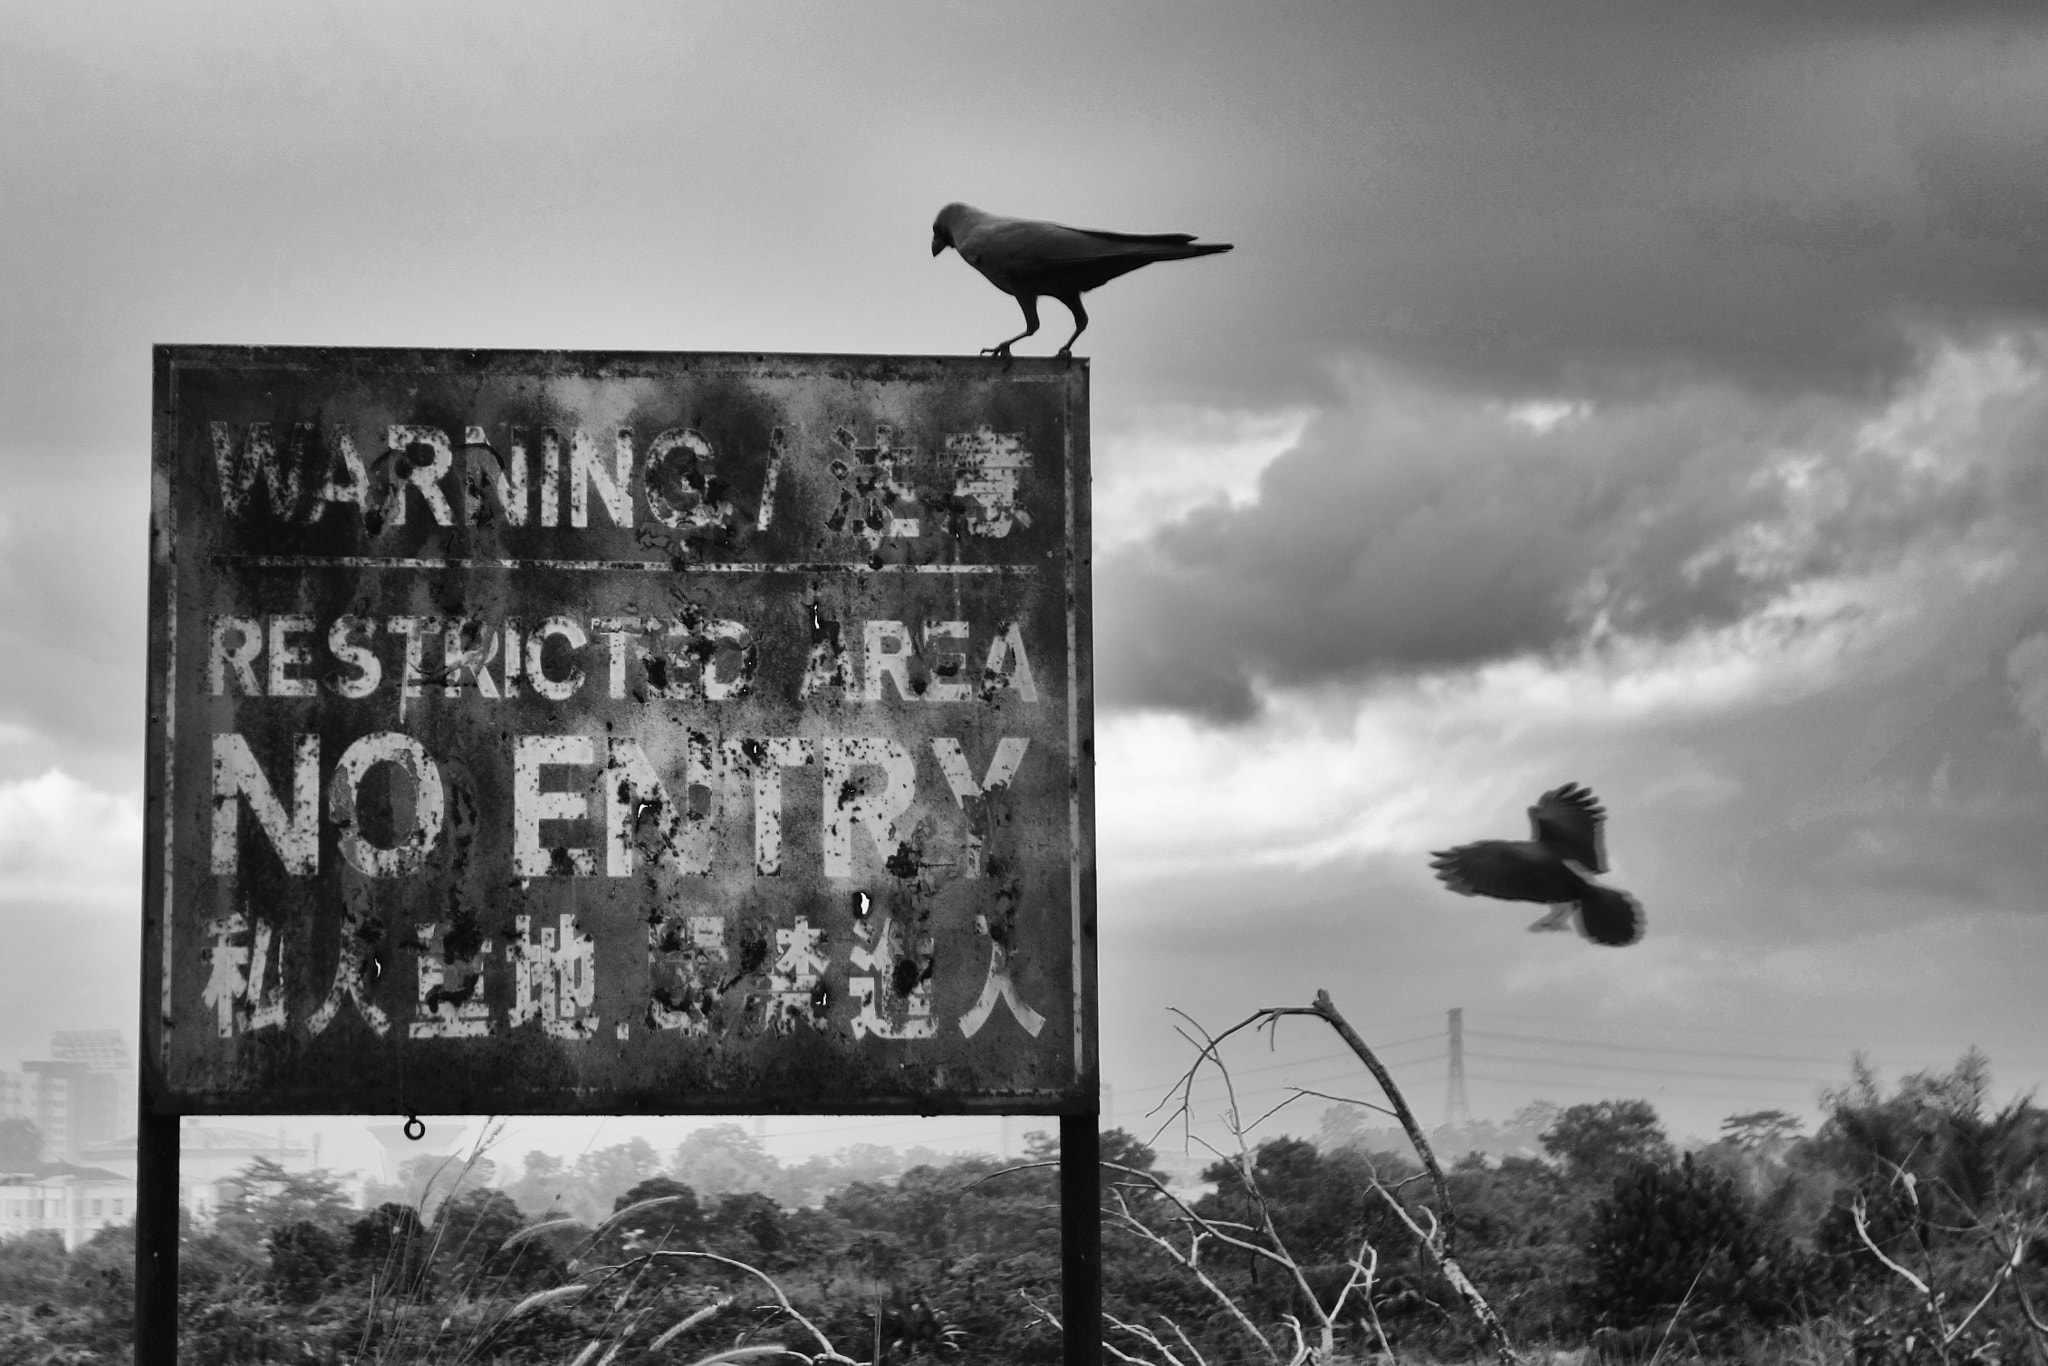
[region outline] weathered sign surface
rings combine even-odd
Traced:
[[[1083,363],[934,358],[531,353],[168,347],[157,350],[145,991],[149,1102],[156,1112],[1093,1111],[1095,1087],[1087,384]]]

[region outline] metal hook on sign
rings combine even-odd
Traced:
[[[407,1117],[403,1127],[403,1133],[408,1140],[419,1141],[424,1137],[427,1128],[417,1115]]]

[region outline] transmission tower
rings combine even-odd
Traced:
[[[1451,1008],[1448,1012],[1448,1064],[1446,1118],[1446,1125],[1468,1124],[1470,1120],[1463,1055],[1462,1008]]]

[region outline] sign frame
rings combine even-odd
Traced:
[[[147,771],[145,809],[142,1098],[148,1114],[321,1113],[983,1113],[1093,1115],[1098,1109],[1089,481],[1088,376],[1086,360],[920,356],[449,350],[178,345],[155,348]],[[821,1104],[790,1088],[756,1085],[679,1094],[644,1087],[631,1092],[564,1089],[528,1097],[503,1089],[481,1099],[474,1087],[451,1106],[438,1088],[398,1084],[354,1104],[328,1087],[265,1095],[229,1088],[197,1089],[172,1075],[173,961],[183,894],[179,870],[196,859],[189,819],[181,841],[176,783],[206,782],[204,775],[178,772],[178,710],[192,711],[192,623],[178,619],[195,577],[218,571],[197,537],[185,482],[198,478],[191,395],[200,376],[299,381],[317,388],[323,375],[383,396],[406,386],[485,388],[494,383],[595,387],[673,382],[801,385],[807,378],[844,393],[944,394],[971,411],[974,395],[1023,388],[1057,395],[1064,449],[1058,452],[1062,556],[1050,574],[1063,598],[1068,869],[1071,1011],[1044,1012],[1072,1043],[1072,1064],[1058,1086],[953,1090],[928,1085],[872,1094],[831,1093]],[[899,566],[870,556],[863,569],[877,579]],[[849,560],[803,567],[860,573]],[[712,567],[700,559],[685,574]]]

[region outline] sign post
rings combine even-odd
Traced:
[[[164,347],[156,352],[143,1093],[144,1144],[179,1115],[231,1113],[1056,1113],[1069,1157],[1097,1117],[1087,384],[1084,361]],[[140,1341],[164,1340],[161,1277],[139,1267]],[[1068,1275],[1100,1234],[1077,1240],[1067,1179]],[[175,1245],[137,1254],[175,1277]],[[1084,1222],[1096,1221],[1092,1159]]]

